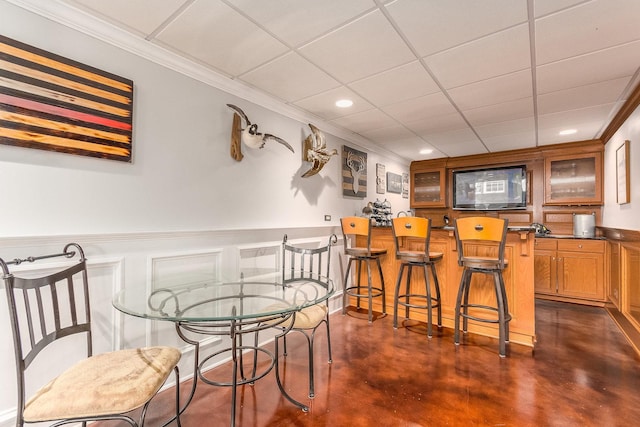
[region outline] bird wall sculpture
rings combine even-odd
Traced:
[[[283,139],[274,135],[267,133],[259,133],[257,124],[251,122],[242,109],[232,104],[225,104],[234,111],[234,122],[232,128],[231,151],[231,156],[235,159],[239,161],[243,158],[240,145],[240,141],[250,148],[255,149],[260,149],[264,148],[265,144],[270,141],[275,141],[283,145],[294,153],[292,146]],[[236,135],[240,132],[240,136]],[[241,118],[238,121],[237,117]]]
[[[338,154],[337,149],[328,150],[326,144],[326,139],[323,133],[315,125],[308,123],[312,133],[304,140],[303,159],[304,160],[312,163],[312,167],[301,176],[304,177],[309,177],[317,174],[324,166],[328,162],[332,156]]]

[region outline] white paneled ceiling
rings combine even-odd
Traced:
[[[407,160],[466,155],[598,138],[639,81],[640,51],[640,1],[636,0],[321,0],[56,0],[49,10],[73,10],[74,14],[108,23],[122,38],[127,36],[150,49],[161,49],[237,84],[273,98],[272,108],[296,109],[310,121],[335,127]],[[355,105],[346,109],[336,108],[334,102],[341,98],[353,99]],[[563,129],[576,129],[575,135],[558,135]],[[39,0],[22,0],[15,3],[32,5]],[[422,149],[432,149],[432,154],[419,154]]]

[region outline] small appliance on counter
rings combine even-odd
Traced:
[[[573,233],[574,237],[589,238],[595,238],[595,213],[590,214],[573,214]]]
[[[534,223],[530,225],[533,229],[536,237],[543,237],[551,233],[551,229],[550,231],[545,225],[538,223]]]

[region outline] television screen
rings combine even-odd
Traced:
[[[526,167],[522,165],[478,170],[461,170],[453,172],[453,208],[459,210],[491,210],[522,209],[526,208]]]

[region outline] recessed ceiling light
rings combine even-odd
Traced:
[[[353,105],[353,101],[348,99],[342,99],[337,101],[336,101],[335,105],[340,108],[347,108],[352,106]]]
[[[419,151],[419,153],[425,155],[425,154],[429,154],[433,153],[433,149],[423,149]]]
[[[559,135],[569,135],[577,133],[577,130],[575,129],[567,129],[559,132]]]

